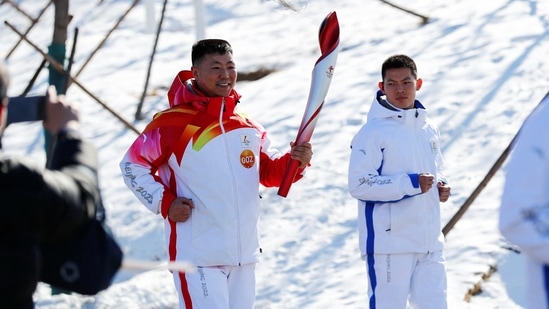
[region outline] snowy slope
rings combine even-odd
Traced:
[[[422,26],[419,18],[397,10],[379,1],[351,0],[347,1],[311,0],[284,1],[296,9],[291,10],[274,0],[204,0],[207,24],[206,36],[227,39],[232,43],[239,72],[248,72],[263,68],[277,71],[259,80],[238,82],[237,89],[243,96],[241,105],[266,127],[276,146],[284,151],[295,137],[307,98],[312,68],[320,53],[317,38],[320,22],[331,11],[336,11],[341,26],[340,51],[334,77],[312,140],[314,149],[313,166],[308,169],[306,179],[293,186],[287,198],[278,197],[276,189],[263,189],[261,231],[264,260],[257,266],[257,308],[354,308],[366,308],[366,272],[358,253],[356,223],[356,203],[347,193],[347,163],[351,138],[363,123],[379,79],[381,62],[390,55],[404,52],[415,59],[424,82],[419,97],[440,127],[447,170],[454,194],[443,206],[443,223],[447,222],[474,190],[512,139],[526,116],[549,89],[549,12],[547,1],[470,0],[394,2],[429,16],[430,22]],[[148,27],[145,3],[137,3],[86,65],[77,78],[84,87],[138,130],[142,129],[153,114],[167,106],[166,91],[176,73],[190,67],[190,47],[195,40],[193,0],[169,1],[143,109],[146,119],[134,122],[134,115],[143,90],[155,29]],[[505,249],[506,243],[497,231],[497,214],[504,176],[500,169],[447,237],[448,296],[450,308],[520,308],[524,301],[520,255]],[[97,145],[102,164],[100,174],[108,221],[128,258],[162,262],[166,257],[161,219],[148,212],[124,186],[117,163],[136,134],[75,84],[67,91],[71,99],[78,101],[82,115],[82,129]],[[38,308],[176,308],[177,298],[169,272],[162,270],[139,272],[121,270],[112,286],[95,297],[72,295],[51,296],[49,286],[40,284],[35,297]],[[72,44],[72,29],[78,27],[79,33],[73,74],[78,72],[105,36],[134,2],[129,0],[84,1],[74,0],[70,2],[72,16],[68,44]],[[43,161],[41,126],[33,123],[10,126],[3,141],[5,152],[27,154]],[[7,61],[13,80],[10,95],[21,94],[40,63],[42,57],[23,41]],[[51,40],[54,10],[50,7],[29,34],[29,38],[45,51]],[[0,6],[0,15],[23,33],[30,21],[6,2]],[[2,57],[17,42],[18,36],[3,24],[0,31],[3,42]],[[43,0],[17,1],[22,9],[35,17],[47,3]],[[42,70],[31,94],[41,94],[47,85],[47,70]],[[483,292],[464,302],[467,291],[480,281]],[[481,276],[489,271],[491,265],[498,269],[485,281]],[[155,1],[156,19],[160,17],[162,1]]]

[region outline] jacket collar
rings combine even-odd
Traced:
[[[237,104],[242,96],[233,89],[229,95],[225,97],[210,97],[206,96],[199,91],[195,85],[195,80],[192,75],[192,71],[185,70],[179,72],[175,78],[168,92],[168,100],[171,107],[182,105],[187,105],[192,108],[212,115],[217,116],[222,112],[224,118],[233,114]]]
[[[379,90],[378,90],[375,98],[372,103],[372,105],[368,114],[368,120],[379,118],[391,118],[407,126],[416,127],[421,127],[425,124],[427,116],[426,109],[417,98],[414,103],[414,108],[403,110],[397,108],[389,102],[387,100],[386,96]]]

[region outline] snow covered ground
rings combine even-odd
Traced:
[[[208,36],[227,39],[233,44],[238,70],[243,73],[265,68],[276,72],[256,81],[240,81],[236,88],[243,96],[241,105],[266,127],[276,146],[284,151],[295,138],[307,99],[312,68],[320,54],[317,35],[321,21],[330,11],[336,11],[341,29],[339,57],[331,87],[313,137],[314,157],[305,179],[292,187],[287,198],[278,197],[276,189],[263,189],[261,230],[263,257],[257,268],[257,308],[268,309],[366,308],[366,272],[358,253],[356,222],[356,203],[347,192],[347,167],[350,139],[364,122],[380,76],[380,64],[391,54],[406,53],[415,59],[424,82],[419,97],[440,127],[444,154],[454,195],[442,207],[444,225],[475,189],[512,139],[525,118],[549,89],[549,2],[540,0],[507,0],[393,1],[430,17],[428,24],[421,25],[421,19],[377,1],[286,0],[287,7],[274,0],[204,0]],[[155,112],[167,107],[166,92],[176,72],[190,67],[190,48],[196,38],[193,0],[169,1],[143,109],[145,120],[135,121],[134,115],[143,90],[156,30],[147,19],[146,1],[137,3],[96,53],[89,59],[95,49],[133,2],[129,0],[70,0],[72,18],[68,42],[71,47],[74,27],[79,29],[73,74],[89,61],[77,78],[84,87],[138,130],[142,129]],[[505,248],[507,244],[497,231],[497,216],[504,174],[500,169],[447,236],[448,299],[451,309],[522,308],[524,281],[522,256]],[[82,130],[98,146],[101,163],[100,177],[109,223],[127,258],[160,262],[166,259],[161,218],[149,213],[125,187],[118,166],[119,160],[137,134],[73,83],[68,92],[70,98],[78,102],[82,116]],[[177,300],[170,273],[164,270],[130,271],[122,269],[110,288],[93,297],[77,295],[51,295],[49,286],[40,283],[35,296],[37,308],[176,308]],[[36,123],[10,125],[3,140],[4,151],[34,156],[44,162],[42,128]],[[9,95],[15,96],[23,91],[42,60],[40,55],[23,41],[7,61],[13,80]],[[51,5],[27,36],[45,52],[51,40],[54,9]],[[29,26],[30,20],[7,3],[0,5],[0,15],[23,33]],[[3,23],[0,29],[2,40],[1,57],[5,56],[19,37]],[[48,3],[44,0],[14,1],[33,17]],[[30,94],[43,94],[47,85],[47,70],[42,70]],[[478,282],[482,291],[466,301],[466,295]],[[156,24],[160,16],[163,1],[154,1]]]

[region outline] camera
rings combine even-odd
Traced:
[[[32,96],[26,97],[22,96],[10,97],[8,103],[7,124],[22,122],[37,121],[44,120],[45,116],[45,107],[46,99],[44,95],[40,96]]]

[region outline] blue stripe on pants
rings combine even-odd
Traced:
[[[547,304],[547,308],[549,308],[549,265],[545,264],[547,265],[543,265],[543,281],[545,285],[545,303]]]
[[[369,300],[369,309],[376,309],[375,291],[377,284],[376,276],[374,266],[375,262],[374,257],[374,243],[375,235],[373,225],[373,215],[374,203],[368,201],[365,206],[365,217],[367,233],[366,243],[367,261],[368,269],[368,273],[370,284],[372,290],[372,294]]]

